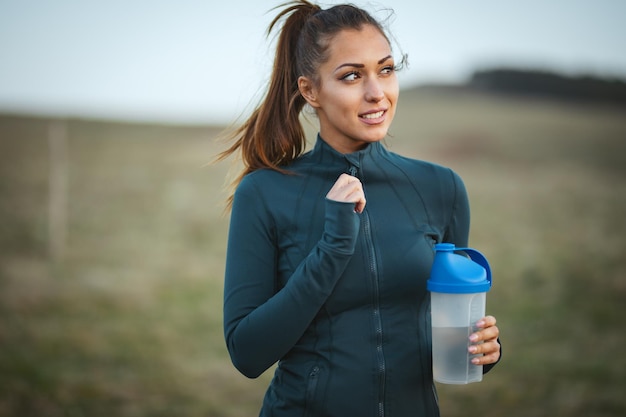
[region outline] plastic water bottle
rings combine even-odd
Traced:
[[[471,359],[477,356],[468,352],[470,334],[476,331],[475,323],[485,315],[486,293],[491,287],[491,270],[485,257],[478,251],[468,248],[455,248],[454,244],[443,243],[435,245],[435,257],[427,284],[427,288],[431,293],[431,310],[433,369],[434,380],[448,384],[464,384],[482,381],[482,365],[471,364]],[[455,253],[455,251],[462,251],[471,258]]]

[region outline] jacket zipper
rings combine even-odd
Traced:
[[[319,375],[320,368],[316,365],[311,371],[309,375],[309,379],[307,387],[306,399],[305,410],[305,417],[310,415],[312,412],[312,403],[313,405],[317,388],[317,384],[319,379]]]
[[[383,329],[380,309],[379,280],[378,271],[371,231],[371,223],[367,208],[362,211],[362,223],[365,241],[368,251],[370,274],[372,280],[373,298],[373,315],[375,328],[376,344],[376,355],[377,357],[379,389],[378,394],[378,417],[384,417],[385,413],[384,403],[385,387],[385,379],[386,368],[383,347]],[[350,175],[358,177],[358,168],[351,164],[349,171]]]

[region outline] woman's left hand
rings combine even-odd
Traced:
[[[482,354],[484,355],[472,359],[472,363],[476,365],[483,365],[496,363],[500,357],[500,345],[498,341],[499,331],[498,327],[496,325],[496,319],[492,316],[486,316],[478,321],[476,324],[478,331],[470,335],[469,339],[472,344],[469,346],[468,351],[472,354]]]

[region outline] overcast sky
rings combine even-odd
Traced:
[[[220,2],[203,0],[0,0],[0,112],[33,112],[45,114],[181,122],[229,122],[249,108],[248,104],[267,79],[273,52],[264,32],[275,12],[267,12],[283,0],[244,0]],[[507,65],[526,68],[554,70],[571,74],[591,74],[626,79],[626,0],[502,0],[442,1],[396,0],[362,1],[354,2],[382,18],[387,17],[386,7],[395,11],[390,27],[402,50],[409,55],[410,67],[400,74],[401,87],[423,82],[462,82],[476,69]],[[320,2],[324,6],[338,2]]]

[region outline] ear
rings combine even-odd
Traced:
[[[300,76],[298,79],[298,87],[301,94],[308,103],[310,105],[314,108],[318,108],[320,106],[317,100],[317,93],[315,85],[312,80],[304,76]]]

